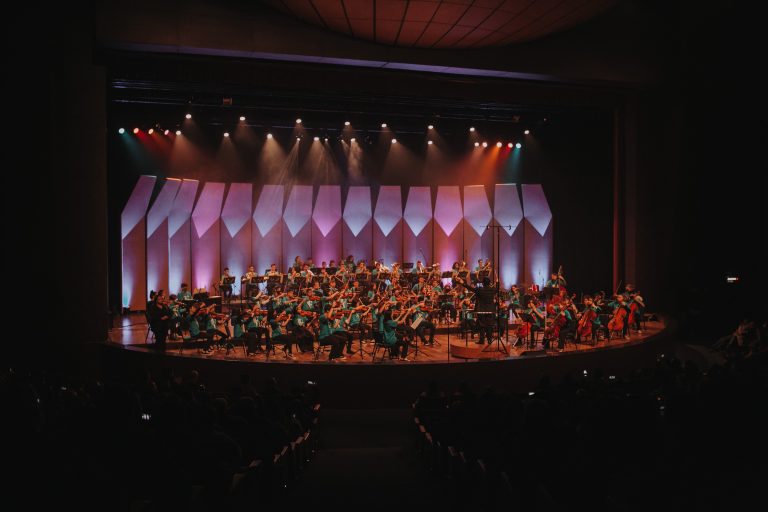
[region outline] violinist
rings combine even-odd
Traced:
[[[426,307],[424,302],[422,302],[413,307],[413,316],[412,321],[414,322],[422,319],[415,330],[416,335],[420,338],[423,345],[428,346],[434,346],[434,337],[436,328],[434,323],[429,320],[430,309]],[[424,332],[429,331],[429,340],[427,341]]]
[[[440,309],[444,312],[448,319],[452,323],[457,321],[457,311],[455,303],[455,299],[457,294],[455,290],[450,287],[450,285],[447,285],[443,292],[441,299]]]
[[[251,310],[247,310],[243,316],[243,320],[247,331],[246,336],[248,346],[247,355],[253,355],[258,352],[262,351],[261,344],[262,336],[266,346],[269,346],[269,341],[270,333],[267,324],[268,311],[260,309],[260,305],[256,304]]]
[[[329,357],[329,361],[342,361],[346,359],[342,354],[343,346],[343,339],[333,333],[331,329],[335,318],[336,310],[330,304],[326,304],[323,314],[319,316],[318,342],[322,346],[331,345],[331,351]]]
[[[342,340],[342,344],[346,345],[346,354],[353,354],[352,346],[353,336],[347,329],[352,313],[352,311],[339,310],[333,320],[331,330],[332,334]]]
[[[361,349],[362,351],[362,345],[364,340],[372,338],[372,328],[362,320],[371,311],[372,306],[365,307],[361,302],[353,309],[349,319],[349,328],[352,330],[357,330],[359,334],[359,338]]]
[[[535,339],[534,338],[534,333],[543,329],[545,322],[546,317],[544,309],[537,306],[532,298],[528,303],[528,307],[523,312],[528,315],[532,318],[533,322],[530,327],[531,335],[531,340]]]
[[[410,310],[406,310],[400,314],[397,318],[393,318],[391,309],[387,308],[382,312],[380,320],[380,330],[382,334],[384,344],[390,347],[390,356],[397,357],[402,361],[410,361],[407,357],[408,348],[408,344],[402,336],[398,332],[397,327],[401,325]]]
[[[427,290],[427,286],[426,281],[424,277],[419,277],[417,283],[412,286],[411,290],[412,292],[422,297]]]
[[[291,329],[296,337],[299,349],[302,353],[309,352],[313,352],[314,348],[314,334],[309,327],[309,323],[318,315],[311,311],[307,311],[297,307],[293,319]]]
[[[292,315],[284,311],[278,315],[274,316],[270,323],[271,329],[271,334],[270,343],[267,348],[271,350],[271,344],[283,344],[286,359],[295,359],[295,357],[292,353],[292,345],[298,343],[295,335],[288,332],[287,327],[291,321]]]
[[[208,336],[211,341],[226,341],[227,350],[232,348],[228,340],[231,336],[228,323],[228,318],[226,315],[215,313],[215,304],[211,304],[210,306],[201,308],[201,314],[204,316],[203,325],[205,325]],[[218,329],[219,324],[223,324],[226,333]]]

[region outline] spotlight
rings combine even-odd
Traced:
[[[344,125],[347,126],[351,125],[350,124],[350,121],[345,121]]]
[[[273,137],[272,133],[268,133],[267,136],[268,139],[272,139]]]
[[[382,123],[381,126],[381,128],[387,128],[387,123]]]
[[[179,130],[178,130],[174,133],[178,136],[179,136],[183,133]]]
[[[394,137],[391,141],[392,145],[393,144],[397,143],[397,139],[395,138]]]
[[[525,135],[529,135],[530,134],[530,130],[526,129],[524,132]]]
[[[429,126],[428,124],[428,129],[430,130],[434,129],[434,126],[430,124]]]
[[[240,116],[239,119],[240,121],[244,121],[246,120],[245,116]]]
[[[475,132],[475,128],[474,127],[470,127],[469,130],[471,132]]]
[[[486,148],[488,147],[488,143],[487,142],[483,142],[482,145],[485,149]]]
[[[350,142],[355,143],[356,141],[356,137],[355,139],[354,137],[350,139]]]
[[[475,142],[474,145],[474,147],[479,147],[480,143],[479,142]]]
[[[301,137],[297,136],[296,139],[298,141],[300,141]]]
[[[151,127],[148,131],[148,134],[151,135],[154,133],[154,129],[152,128]]]
[[[120,127],[118,131],[120,135],[125,133],[125,129],[121,127],[121,129]]]
[[[513,143],[511,142],[510,141],[507,145],[508,148],[512,148],[513,147]]]
[[[326,142],[330,141],[329,140],[327,137],[323,140]]]
[[[514,146],[518,149],[520,149],[522,147],[521,143],[518,143]]]
[[[164,132],[164,135],[167,136],[169,135],[169,131],[167,128]]]
[[[134,134],[138,134],[139,132],[139,128],[134,128],[133,131]]]
[[[302,123],[302,119],[301,118],[297,118],[296,120],[296,124],[300,124]]]
[[[230,132],[224,132],[223,135],[226,139],[227,138],[230,136],[229,133]]]
[[[432,140],[428,140],[428,145],[433,145],[433,141]]]
[[[192,117],[193,116],[189,113],[188,112],[185,116],[186,119],[191,119]]]
[[[314,139],[314,141],[318,141],[321,139],[317,136],[315,136]]]
[[[501,148],[502,147],[502,143],[500,141],[498,142],[497,142],[496,146],[497,148]]]

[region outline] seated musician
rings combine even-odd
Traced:
[[[477,262],[477,265],[474,270],[476,272],[480,272],[484,270],[485,269],[484,265],[483,260],[481,257]]]
[[[331,345],[331,351],[329,357],[329,361],[342,361],[346,359],[342,353],[344,341],[341,337],[334,335],[332,328],[336,311],[330,304],[327,304],[323,314],[319,316],[318,342],[322,346]]]
[[[192,294],[189,289],[187,283],[181,283],[181,288],[177,296],[180,301],[192,300]]]
[[[321,284],[326,284],[330,283],[332,277],[328,272],[327,268],[325,267],[324,267],[320,269],[319,280],[316,284],[323,283]]]
[[[314,273],[313,273],[309,264],[305,263],[302,268],[302,269],[299,274],[300,276],[305,278],[307,279],[311,279],[314,277]]]
[[[623,295],[620,294],[613,297],[615,298],[606,305],[611,311],[614,316],[619,308],[623,308],[626,312],[626,318],[628,319],[630,313],[630,309],[629,305],[625,299]],[[622,336],[627,339],[629,336],[628,332],[629,322],[625,320],[623,323]]]
[[[297,272],[301,270],[304,264],[301,258],[297,255],[294,260],[293,265],[292,263],[292,268],[297,271]]]
[[[357,265],[355,269],[355,273],[356,275],[369,273],[364,261],[360,260]]]
[[[314,351],[314,334],[308,327],[308,323],[314,318],[315,313],[311,311],[305,310],[301,307],[295,309],[295,313],[293,316],[293,321],[290,327],[296,338],[298,347],[302,353]]]
[[[639,291],[633,289],[631,292],[629,304],[630,311],[630,315],[628,318],[628,323],[636,330],[638,334],[642,333],[641,324],[646,308],[643,297],[641,296]]]
[[[269,277],[281,277],[282,275],[277,269],[277,265],[274,263],[272,263],[269,270],[268,270],[266,275]],[[249,272],[251,268],[253,268],[254,267],[249,267]]]
[[[454,300],[456,293],[449,285],[443,290],[443,294],[441,297],[440,309],[446,313],[447,317],[450,322],[456,322],[457,318],[457,311]]]
[[[187,309],[185,304],[179,300],[177,296],[172,294],[169,298],[168,306],[171,313],[170,322],[170,340],[176,340],[183,336],[182,329],[182,321],[185,315]]]
[[[413,269],[412,268],[412,273],[417,274],[426,272],[426,270],[424,266],[420,260],[417,260],[417,262]]]
[[[537,306],[533,300],[528,301],[527,309],[522,312],[528,315],[533,319],[533,323],[531,325],[531,343],[534,339],[534,333],[538,331],[542,330],[545,324],[545,310]]]
[[[225,279],[232,277],[229,268],[224,268],[223,273],[220,278],[219,285],[219,289],[221,293],[224,298],[231,297],[232,293],[232,284],[225,284]]]
[[[189,331],[191,340],[201,339],[205,340],[205,345],[198,351],[202,354],[207,355],[213,352],[207,332],[201,329],[200,323],[203,318],[202,316],[203,306],[194,303],[189,309],[187,313],[186,322],[185,322]]]
[[[578,316],[577,326],[585,315],[590,319],[591,329],[586,329],[586,331],[591,331],[591,341],[596,341],[601,327],[601,323],[599,315],[599,310],[600,308],[595,305],[593,299],[590,295],[585,295],[583,298],[584,309]],[[581,330],[577,331],[577,340],[581,341]]]
[[[354,331],[358,331],[359,335],[359,340],[362,348],[363,341],[372,338],[372,327],[363,321],[364,318],[372,308],[364,306],[362,302],[358,302],[358,305],[354,308],[349,318],[349,328]]]
[[[271,336],[270,340],[271,344],[284,344],[285,358],[288,359],[295,359],[295,357],[292,353],[292,345],[298,342],[295,335],[288,332],[287,327],[291,321],[292,315],[284,311],[278,315],[274,316],[270,322],[271,330]]]
[[[252,310],[248,310],[243,316],[247,332],[246,336],[248,343],[248,355],[252,355],[258,352],[262,351],[261,344],[261,339],[263,338],[266,346],[269,346],[269,331],[267,327],[267,314],[266,310],[261,310],[258,304]]]
[[[434,338],[436,327],[429,319],[429,312],[422,301],[419,305],[415,306],[413,310],[413,315],[410,321],[414,322],[421,319],[421,321],[415,330],[416,335],[418,335],[423,345],[430,346],[434,346]],[[429,331],[429,340],[427,341],[424,332]]]
[[[426,281],[424,277],[419,277],[417,283],[412,286],[411,291],[417,295],[422,296],[428,291],[428,287]]]
[[[392,318],[392,310],[386,309],[380,316],[379,328],[382,333],[382,339],[384,344],[390,347],[390,353],[391,357],[396,357],[403,361],[408,361],[407,355],[408,349],[408,344],[398,332],[397,328],[406,316],[409,310],[404,311],[398,318]]]
[[[232,344],[228,341],[231,335],[227,319],[224,315],[215,314],[215,304],[211,304],[203,312],[204,323],[209,339],[213,341],[217,339],[225,342],[227,351],[232,348]],[[218,328],[220,324],[224,326],[224,332]]]

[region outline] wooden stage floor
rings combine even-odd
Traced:
[[[389,360],[386,356],[383,362],[388,364],[451,363],[462,363],[473,360],[508,359],[533,356],[557,356],[624,347],[641,343],[663,331],[665,327],[661,321],[647,321],[641,334],[631,331],[628,339],[599,340],[596,344],[567,342],[564,350],[560,353],[556,348],[556,341],[552,344],[555,348],[543,351],[540,340],[532,350],[526,343],[517,343],[512,329],[508,338],[504,337],[502,346],[495,341],[492,346],[477,344],[477,337],[468,339],[460,338],[458,324],[438,324],[434,346],[424,346],[418,342],[418,353],[414,347],[409,348],[408,357],[410,361]],[[182,348],[180,341],[168,340],[165,354],[169,356],[187,357],[214,360],[233,360],[280,364],[372,364],[371,354],[374,346],[373,341],[363,344],[363,353],[345,354],[347,360],[329,363],[327,349],[316,361],[314,352],[302,353],[294,346],[294,359],[286,359],[281,348],[277,348],[268,360],[263,352],[246,358],[243,342],[235,340],[233,351],[217,350],[207,355],[200,353],[197,346],[187,341]],[[155,352],[151,334],[146,343],[148,327],[143,313],[122,316],[109,333],[108,342],[130,350]],[[356,336],[352,346],[353,350],[360,350],[360,344]],[[376,355],[376,364],[382,363],[382,351]]]

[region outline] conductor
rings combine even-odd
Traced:
[[[493,337],[493,329],[496,313],[496,299],[498,290],[496,285],[491,285],[490,277],[484,277],[482,283],[482,287],[474,287],[462,278],[456,278],[457,281],[463,284],[466,289],[475,293],[476,299],[475,314],[476,312],[479,331],[479,335],[478,344],[484,344],[487,336],[489,345],[492,341]]]

